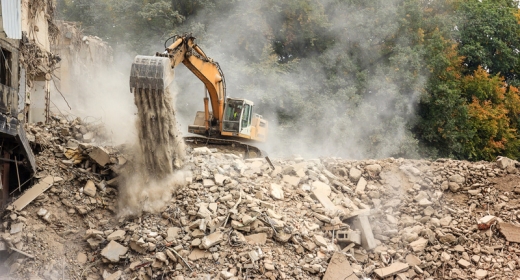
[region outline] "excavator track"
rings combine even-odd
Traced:
[[[199,137],[195,136],[191,136],[187,137],[184,137],[184,140],[187,145],[193,148],[197,147],[208,146],[222,147],[223,150],[228,150],[228,152],[237,152],[243,154],[245,158],[254,158],[265,157],[268,155],[258,148],[254,146],[234,140],[230,140],[218,138]]]

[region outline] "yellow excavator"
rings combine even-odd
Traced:
[[[195,42],[195,38],[190,34],[172,36],[166,42],[173,38],[173,43],[167,47],[164,52],[158,53],[154,56],[136,56],[131,68],[130,81],[130,88],[135,93],[142,89],[154,91],[158,94],[164,94],[165,88],[173,81],[174,68],[182,62],[205,86],[204,111],[197,111],[193,125],[188,125],[188,132],[205,137],[184,137],[187,143],[203,144],[230,145],[235,149],[243,149],[247,157],[262,156],[262,152],[257,148],[249,144],[249,142],[266,142],[268,122],[260,115],[254,113],[254,105],[252,101],[238,98],[231,98],[226,96],[226,87],[224,75],[218,63],[209,58]],[[211,102],[211,112],[208,106]]]

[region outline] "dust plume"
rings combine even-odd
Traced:
[[[327,22],[322,25],[322,38],[332,40],[323,51],[291,60],[291,53],[279,55],[272,47],[287,38],[286,34],[279,34],[279,29],[288,28],[284,21],[287,15],[280,13],[281,8],[266,9],[266,4],[260,1],[245,0],[232,3],[229,10],[216,13],[209,10],[200,13],[197,18],[189,19],[176,33],[192,32],[198,43],[209,56],[220,64],[225,75],[228,97],[247,98],[255,103],[254,112],[264,116],[269,122],[268,142],[262,147],[272,156],[285,156],[296,154],[306,157],[335,156],[354,159],[417,156],[418,143],[410,130],[414,122],[416,106],[426,80],[423,62],[412,49],[413,45],[399,25],[403,13],[400,1],[377,1],[367,4],[363,2],[323,0],[308,1],[311,16],[308,20],[327,17]],[[193,95],[180,95],[179,119],[192,121],[194,112],[201,109],[202,101],[193,101]],[[201,83],[188,71],[175,83],[186,92],[191,92],[202,99]],[[390,39],[396,41],[389,60],[388,54],[375,52],[374,46],[380,46]],[[293,24],[304,24],[306,18]],[[285,5],[281,1],[272,5]]]
[[[54,112],[73,118],[81,118],[85,123],[102,125],[105,129],[104,139],[100,135],[96,139],[96,144],[126,147],[124,153],[130,158],[119,178],[119,197],[118,206],[120,215],[140,215],[143,211],[156,212],[169,201],[177,187],[184,184],[186,172],[179,170],[183,163],[185,150],[181,135],[177,128],[173,97],[177,91],[170,91],[169,87],[161,94],[147,90],[142,90],[134,95],[129,88],[129,74],[134,57],[120,48],[113,53],[114,57],[99,55],[99,44],[92,42],[84,47],[91,49],[92,56],[83,57],[85,51],[81,50],[64,59],[62,67],[70,70],[61,73],[60,79],[55,80],[56,88],[51,97]]]
[[[163,79],[167,86],[162,90],[153,90],[149,88],[133,88],[136,106],[138,111],[136,124],[138,132],[138,147],[134,147],[133,158],[130,165],[122,176],[119,199],[119,215],[123,216],[139,214],[143,212],[157,212],[170,201],[175,190],[185,182],[185,172],[181,170],[185,156],[185,145],[182,139],[182,135],[178,129],[174,110],[172,104],[171,90],[168,86],[171,76]]]

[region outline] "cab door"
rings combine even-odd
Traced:
[[[244,108],[242,112],[240,127],[240,134],[250,135],[251,131],[252,108],[252,106],[251,105],[246,103],[245,105],[244,103]]]

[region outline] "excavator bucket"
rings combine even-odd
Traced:
[[[137,107],[137,115],[139,119],[138,134],[140,147],[143,153],[145,165],[149,173],[156,178],[164,178],[181,166],[184,153],[182,141],[177,132],[175,114],[173,109],[171,97],[168,87],[173,79],[173,71],[170,66],[170,59],[162,57],[137,56],[132,65],[130,77],[130,88],[134,95],[134,101]]]
[[[169,58],[153,56],[142,56],[138,55],[135,58],[131,68],[130,79],[130,88],[138,92],[138,89],[163,90],[173,81],[174,71],[171,67]]]

